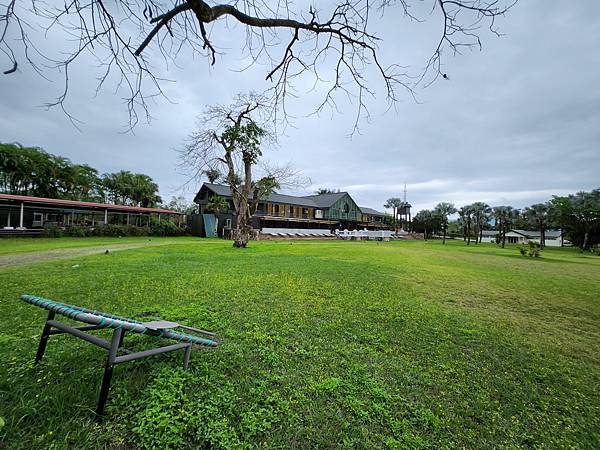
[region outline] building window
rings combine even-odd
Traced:
[[[32,226],[36,227],[40,227],[43,226],[43,213],[35,212],[33,214],[33,221]]]
[[[348,214],[350,209],[349,205],[348,203],[344,203],[343,207],[342,209],[343,213]]]
[[[225,221],[225,228],[231,228],[231,219],[229,218],[228,217]]]

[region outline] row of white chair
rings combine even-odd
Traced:
[[[262,233],[264,234],[275,237],[326,237],[333,236],[329,233],[316,233],[312,232],[310,233],[292,232],[288,233],[282,232],[268,232],[266,233]]]
[[[290,235],[305,235],[310,237],[317,236],[331,236],[331,233],[329,229],[307,228],[276,228],[264,227],[261,231],[263,234],[276,236],[279,235],[287,236]]]
[[[335,232],[340,238],[345,239],[391,239],[396,237],[393,231],[389,230],[368,230],[364,229],[362,230],[354,230],[350,231],[346,229],[341,231],[337,229]]]

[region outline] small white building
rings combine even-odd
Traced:
[[[530,241],[540,243],[540,234],[539,230],[531,230],[511,229],[506,234],[506,243],[511,244],[526,244]],[[561,247],[561,240],[562,230],[546,230],[545,235],[545,245],[551,247]],[[484,230],[482,233],[482,238],[481,242],[495,243],[499,232],[491,230]],[[570,244],[570,242],[565,240],[564,245]]]
[[[482,230],[481,235],[481,242],[488,243],[494,243],[496,242],[496,238],[498,234],[498,231],[492,230]]]

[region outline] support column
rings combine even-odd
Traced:
[[[126,222],[127,225],[131,224],[130,223],[130,215],[131,214],[127,213]]]
[[[158,213],[158,224],[160,224],[161,218],[160,213]]]
[[[104,225],[108,225],[108,209],[105,209],[104,214]]]
[[[19,228],[23,228],[24,214],[24,204],[25,203],[21,202],[20,209],[20,213]]]

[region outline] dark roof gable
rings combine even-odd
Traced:
[[[334,204],[341,198],[346,195],[350,195],[346,192],[339,192],[335,193],[305,196],[303,198],[309,199],[313,200],[316,205],[321,208],[326,208],[330,207]]]
[[[337,193],[303,196],[294,196],[276,193],[270,194],[264,201],[273,203],[288,204],[319,209],[324,209],[329,208],[337,202],[341,197],[347,196],[355,203],[351,196],[346,192],[337,192]],[[230,186],[204,182],[198,194],[194,197],[194,202],[199,203],[200,194],[204,188],[215,194],[227,198],[232,198]],[[371,208],[363,207],[358,207],[362,213],[380,216],[385,216],[385,214]]]
[[[274,203],[290,204],[305,207],[318,208],[317,204],[313,201],[311,199],[275,193],[271,193],[265,200],[266,201]],[[203,183],[201,190],[200,190],[193,201],[198,202],[200,192],[205,188],[217,195],[227,198],[232,198],[230,186],[208,183]]]

